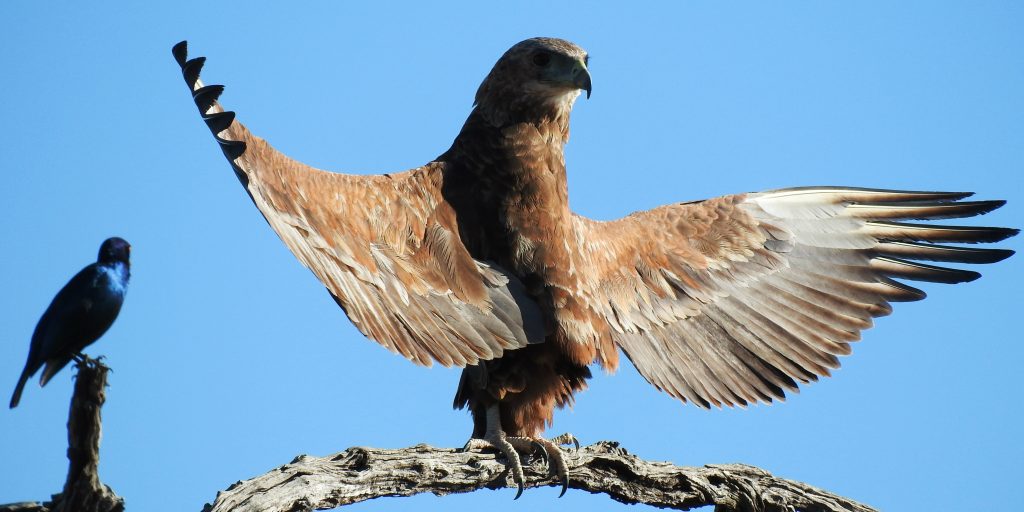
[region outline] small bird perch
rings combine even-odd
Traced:
[[[50,502],[42,503],[20,503],[0,506],[0,512],[124,512],[124,499],[118,496],[107,486],[101,483],[98,475],[99,451],[102,430],[101,423],[101,409],[105,401],[105,390],[109,368],[96,359],[85,357],[76,362],[77,375],[68,418],[68,448],[69,470],[62,492],[53,496]]]

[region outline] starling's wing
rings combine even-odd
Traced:
[[[174,54],[203,117],[256,206],[294,255],[317,276],[359,329],[369,337],[418,364],[428,365],[434,360],[445,366],[464,366],[500,356],[504,351],[543,341],[543,324],[537,304],[526,295],[520,282],[499,267],[473,259],[460,239],[456,215],[439,191],[443,164],[435,163],[403,173],[372,176],[355,176],[320,171],[287,157],[247,130],[216,102],[223,86],[203,86],[198,77],[205,58],[187,60],[185,42],[174,47]]]
[[[59,291],[39,321],[33,334],[29,360],[34,367],[32,374],[45,363],[45,368],[39,382],[44,385],[70,361],[76,352],[80,351],[100,337],[110,326],[116,317],[117,311],[109,311],[104,307],[97,307],[103,300],[97,296],[103,292],[98,285],[98,264],[94,263],[82,269]]]
[[[18,405],[25,385],[30,377],[54,357],[63,358],[65,350],[61,350],[67,334],[75,332],[73,326],[66,325],[69,321],[76,324],[87,317],[91,304],[88,298],[89,287],[92,281],[91,277],[95,272],[94,265],[90,265],[74,276],[57,294],[41,317],[37,324],[32,337],[28,355],[23,371],[20,376],[10,403],[11,409]],[[54,374],[70,360],[71,354],[66,354],[66,359],[63,364],[47,366],[48,371],[41,376],[41,385],[45,385]]]
[[[796,389],[797,383],[813,381],[839,366],[837,356],[850,353],[849,343],[859,339],[860,331],[871,326],[873,317],[890,314],[890,302],[920,300],[926,294],[892,278],[949,283],[972,281],[979,273],[930,265],[913,260],[966,263],[992,263],[1010,256],[1013,251],[937,245],[941,242],[964,243],[995,242],[1016,234],[1016,229],[952,226],[896,222],[908,219],[946,219],[984,214],[1002,205],[1002,201],[959,201],[970,193],[912,192],[829,187],[807,187],[717,198],[699,202],[669,205],[606,223],[576,217],[578,235],[592,280],[588,302],[610,325],[615,339],[641,373],[651,384],[679,399],[703,406],[737,405],[783,398],[785,389]]]

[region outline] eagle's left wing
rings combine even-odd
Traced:
[[[784,398],[784,391],[828,374],[873,319],[891,312],[890,302],[921,300],[926,294],[891,278],[951,283],[970,281],[980,276],[976,272],[938,267],[910,260],[988,264],[1009,257],[1013,251],[937,245],[933,242],[973,243],[998,241],[1018,233],[1014,229],[902,223],[896,220],[960,218],[986,213],[1003,205],[1002,201],[960,201],[970,193],[912,192],[831,187],[809,187],[721,197],[699,202],[668,205],[606,223],[575,217],[589,306],[609,323],[613,337],[647,381],[674,397],[703,406],[741,405]]]
[[[443,162],[432,162],[419,168],[393,174],[365,176],[326,172],[291,159],[251,132],[217,101],[224,86],[203,84],[198,77],[205,58],[187,59],[187,46],[183,41],[172,50],[201,115],[257,208],[297,259],[314,273],[361,332],[390,350],[422,365],[465,366],[500,357],[505,351],[544,341],[544,328],[540,309],[516,277],[492,262],[474,260],[459,236],[458,218],[440,191]]]

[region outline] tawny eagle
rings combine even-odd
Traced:
[[[892,278],[949,283],[972,281],[980,274],[916,262],[992,263],[1012,255],[1012,251],[936,244],[995,242],[1018,233],[1014,229],[907,223],[903,220],[969,217],[995,210],[1003,201],[961,201],[971,193],[902,191],[839,187],[800,187],[667,205],[604,223],[570,212],[563,149],[568,140],[570,112],[581,91],[591,92],[587,52],[569,41],[535,37],[514,45],[499,59],[478,89],[473,109],[451,148],[422,167],[398,173],[362,176],[326,172],[290,159],[250,132],[216,102],[224,87],[203,85],[198,77],[205,58],[188,59],[184,41],[173,51],[200,112],[257,208],[297,258],[314,273],[363,334],[418,364],[464,367],[454,406],[470,408],[474,425],[470,447],[491,446],[506,454],[521,493],[523,481],[518,452],[540,448],[564,483],[567,477],[558,445],[573,438],[543,439],[540,433],[552,423],[554,409],[569,404],[590,378],[589,364],[615,370],[620,348],[651,384],[676,398],[702,407],[743,405],[785,398],[785,392],[829,374],[875,317],[891,313],[891,302],[921,300],[926,294]]]

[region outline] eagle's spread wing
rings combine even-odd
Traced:
[[[891,313],[890,302],[920,300],[926,294],[891,278],[953,283],[974,280],[978,273],[928,265],[909,260],[973,263],[991,263],[1008,257],[1013,251],[937,245],[933,242],[971,243],[999,241],[1018,232],[1013,229],[901,223],[897,220],[958,218],[986,213],[1002,205],[1003,201],[959,201],[970,193],[912,192],[826,187],[817,187],[721,197],[700,202],[669,205],[605,223],[576,217],[577,234],[592,282],[589,304],[610,323],[615,340],[650,383],[679,399],[703,406],[737,405],[783,398],[785,389],[795,390],[798,382],[814,381],[840,365],[836,356],[848,354],[860,331],[872,326],[872,318]]]
[[[224,111],[216,101],[224,86],[205,86],[198,80],[204,57],[188,60],[184,41],[173,49],[200,111],[256,206],[294,255],[317,276],[363,334],[419,364],[428,365],[434,360],[445,366],[464,366],[500,356],[504,351],[543,341],[543,324],[537,304],[525,294],[521,283],[498,266],[474,260],[460,241],[456,216],[439,192],[440,163],[393,175],[357,176],[324,172],[290,159],[234,121],[234,113]]]

